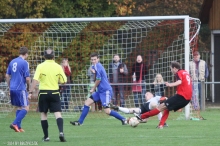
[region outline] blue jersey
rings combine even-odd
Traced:
[[[26,77],[29,77],[30,75],[29,70],[29,66],[27,61],[20,57],[18,57],[14,59],[9,63],[9,65],[7,69],[7,74],[11,76],[10,83],[10,90],[26,90]]]
[[[100,83],[97,88],[98,88],[98,92],[103,93],[101,92],[106,92],[107,90],[112,91],[112,89],[109,83],[106,72],[104,68],[101,63],[97,63],[97,64],[92,66],[93,70],[94,68],[96,72],[96,80],[100,80]]]

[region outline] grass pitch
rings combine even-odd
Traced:
[[[195,121],[189,120],[176,120],[180,116],[180,112],[175,113],[171,111],[169,118],[167,122],[169,127],[161,130],[156,128],[158,122],[157,117],[150,118],[148,123],[139,124],[137,128],[133,128],[127,125],[126,126],[122,126],[120,121],[116,120],[112,118],[109,118],[102,113],[97,113],[100,115],[94,119],[93,113],[89,113],[89,115],[84,122],[83,126],[73,126],[69,124],[69,120],[78,120],[75,118],[64,118],[64,131],[67,142],[63,143],[59,142],[58,133],[58,129],[54,118],[48,118],[49,126],[49,132],[50,142],[42,142],[43,133],[41,127],[40,122],[40,118],[39,114],[29,112],[23,121],[22,126],[26,132],[22,133],[17,133],[9,128],[10,123],[13,121],[14,115],[10,115],[5,118],[0,118],[0,146],[7,145],[34,145],[57,146],[63,145],[68,146],[138,146],[208,146],[220,146],[220,137],[219,139],[220,131],[220,109],[208,109],[200,114],[208,120]],[[133,115],[127,115],[128,117]]]

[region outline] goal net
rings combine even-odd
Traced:
[[[89,55],[93,52],[98,52],[100,56],[100,61],[105,68],[109,78],[114,75],[118,64],[113,62],[114,55],[118,54],[120,60],[126,66],[128,73],[123,76],[123,81],[119,81],[119,77],[110,82],[115,91],[113,96],[115,104],[127,107],[136,107],[141,105],[144,100],[144,95],[146,91],[152,91],[151,86],[155,79],[156,74],[160,73],[165,81],[171,82],[175,80],[174,77],[170,71],[169,66],[171,61],[178,61],[184,69],[188,70],[192,52],[197,46],[198,34],[200,26],[200,21],[195,18],[191,18],[187,16],[156,16],[154,17],[122,17],[100,18],[82,18],[38,19],[32,19],[0,20],[0,70],[1,74],[5,74],[8,63],[18,55],[18,51],[21,46],[27,46],[29,49],[29,55],[28,60],[30,67],[31,77],[33,77],[37,65],[44,61],[43,55],[43,51],[49,47],[53,48],[55,52],[55,60],[59,65],[63,59],[67,58],[71,69],[71,83],[60,87],[62,103],[62,111],[63,117],[78,118],[81,112],[84,102],[90,95],[89,91],[94,83],[93,76],[89,69],[91,66]],[[132,68],[136,63],[138,54],[142,56],[142,61],[144,65],[142,88],[142,92],[138,94],[132,93],[132,78],[133,72]],[[5,93],[0,98],[0,117],[10,114],[13,109],[10,105],[10,101],[5,101],[5,96],[8,96],[7,91],[4,91],[6,85],[2,79],[3,84],[0,87],[1,93]],[[104,113],[103,108],[99,102],[91,106],[89,117],[107,117]],[[34,96],[30,101],[30,108],[32,112],[37,112],[37,99],[38,89],[36,86]],[[175,88],[165,88],[165,95],[168,97],[175,93]],[[186,118],[189,117],[189,107],[186,111]]]

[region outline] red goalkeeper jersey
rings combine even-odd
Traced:
[[[180,80],[183,82],[181,84],[177,86],[177,94],[181,95],[187,100],[191,100],[192,94],[192,84],[190,76],[188,72],[184,70],[180,70],[176,73],[176,77],[177,81]]]

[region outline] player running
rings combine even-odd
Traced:
[[[109,115],[114,117],[122,122],[122,125],[126,125],[127,123],[126,118],[125,118],[118,113],[112,110],[108,107],[110,100],[111,102],[112,93],[112,89],[108,81],[107,75],[105,70],[101,63],[97,62],[99,61],[99,57],[97,53],[92,53],[90,57],[92,64],[93,64],[92,69],[94,69],[96,73],[96,79],[95,84],[93,87],[90,91],[92,94],[85,102],[85,104],[82,112],[80,118],[76,121],[72,121],[69,123],[76,126],[78,125],[82,125],[88,113],[90,108],[89,106],[95,102],[101,100],[102,104],[102,105],[104,108],[105,113]],[[96,89],[97,87],[97,91],[95,91]]]

